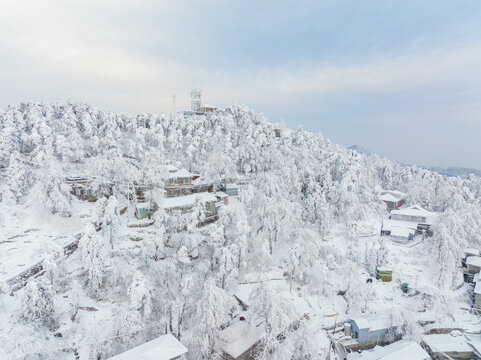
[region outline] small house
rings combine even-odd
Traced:
[[[395,220],[390,219],[386,219],[383,223],[381,230],[381,236],[390,236],[391,240],[396,242],[405,244],[414,239],[417,229],[418,224],[417,223]]]
[[[380,199],[386,204],[387,208],[389,211],[394,210],[400,207],[405,204],[405,200],[406,196],[404,193],[398,191],[392,190],[385,190],[387,191],[383,191],[382,190]]]
[[[141,359],[152,360],[185,360],[185,355],[189,350],[171,334],[170,334],[163,335],[153,340],[110,358],[110,360],[137,360]]]
[[[227,183],[225,187],[225,193],[230,196],[238,196],[239,191],[238,189],[238,185],[233,183]]]
[[[382,342],[388,333],[395,330],[397,326],[392,326],[391,322],[388,316],[382,315],[377,316],[373,315],[368,317],[364,317],[352,318],[350,321],[353,338],[357,340],[357,342],[362,344]]]
[[[415,205],[404,208],[392,210],[390,218],[393,220],[399,220],[403,221],[414,222],[420,225],[431,226],[434,220],[435,214],[429,211],[428,211],[417,205]]]
[[[195,175],[184,168],[175,172],[169,173],[169,179],[168,184],[171,185],[191,185],[192,181],[192,180]]]
[[[105,183],[97,181],[84,177],[69,177],[65,179],[65,183],[70,186],[70,193],[79,199],[85,201],[94,202],[104,196],[108,197],[112,195],[112,183]]]
[[[466,260],[468,256],[479,256],[480,254],[479,250],[472,248],[467,248],[464,252],[464,256],[462,260],[461,259],[462,266],[463,268],[467,268]]]
[[[164,199],[163,208],[167,211],[172,211],[179,210],[184,214],[196,204],[196,201],[198,198],[205,207],[205,214],[206,218],[211,217],[216,215],[216,209],[215,205],[217,200],[216,196],[214,194],[207,192],[199,193],[176,197],[168,198]]]
[[[407,243],[408,241],[413,240],[416,235],[424,235],[431,236],[432,234],[431,226],[434,220],[437,215],[418,206],[414,205],[409,207],[392,210],[389,219],[384,220],[381,230],[381,236],[391,236],[392,240],[403,243]]]
[[[471,274],[475,274],[480,272],[481,270],[481,256],[467,256],[465,261],[467,269],[467,273]]]
[[[449,334],[434,334],[426,335],[422,338],[422,342],[432,359],[475,359],[475,350],[472,345],[470,345],[468,340],[460,331],[454,331]]]
[[[154,202],[147,201],[145,202],[140,202],[135,205],[135,217],[138,219],[148,218],[150,219],[153,214],[159,209],[158,205]]]
[[[275,128],[274,131],[275,138],[280,138],[281,136],[281,129],[279,128]]]
[[[376,346],[375,349],[362,351],[361,355],[355,359],[362,360],[391,360],[395,359],[418,360],[430,360],[431,358],[427,352],[418,344],[412,341],[401,340],[385,346]]]
[[[391,282],[392,280],[392,268],[388,267],[378,267],[376,270],[376,279],[381,280],[384,282]]]
[[[225,193],[221,191],[217,191],[215,194],[216,197],[219,203],[226,205],[228,204],[228,200],[229,196]]]
[[[223,351],[222,360],[254,360],[256,347],[260,342],[263,336],[265,329],[264,323],[256,324],[252,324],[245,318],[250,315],[248,311],[235,319],[230,325],[221,332],[221,346]]]

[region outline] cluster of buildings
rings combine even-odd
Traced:
[[[406,206],[405,194],[398,191],[389,190],[381,192],[381,200],[385,202],[387,208],[390,212],[389,218],[384,220],[381,229],[381,236],[389,236],[395,242],[406,244],[414,239],[418,235],[423,237],[432,235],[431,227],[436,218],[437,214],[433,212],[424,209],[420,206],[416,205]]]
[[[411,341],[401,340],[400,336],[396,336],[397,325],[392,323],[389,316],[377,314],[358,318],[352,318],[349,323],[344,324],[344,335],[350,338],[342,344],[347,351],[354,353],[361,350],[360,356],[355,356],[355,359],[366,360],[388,359],[392,360],[397,359],[423,360],[432,359],[470,359],[481,360],[481,335],[477,334],[466,334],[458,330],[451,331],[446,333],[428,333],[422,337],[420,344]],[[389,333],[392,336],[387,340]]]
[[[206,221],[212,221],[216,218],[218,208],[223,204],[227,204],[229,197],[238,195],[238,185],[231,183],[226,183],[220,186],[219,191],[214,191],[214,184],[203,181],[200,176],[183,168],[179,169],[170,163],[166,168],[168,172],[167,180],[158,184],[144,184],[138,183],[126,184],[118,187],[125,190],[125,194],[128,200],[134,204],[134,216],[138,219],[149,218],[162,207],[167,212],[179,211],[185,214],[199,202],[204,206]],[[104,196],[109,197],[113,192],[114,184],[84,177],[69,177],[65,181],[70,187],[71,194],[82,200],[93,202]],[[156,202],[152,193],[157,193],[163,191],[161,205]]]

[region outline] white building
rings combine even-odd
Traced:
[[[407,207],[398,209],[391,211],[391,216],[389,217],[393,220],[399,220],[403,221],[414,222],[423,225],[432,225],[434,221],[436,214],[432,212],[428,211],[417,205]]]
[[[404,204],[407,195],[399,191],[393,190],[382,190],[380,199],[384,202],[385,202],[388,210],[393,210],[398,208]]]
[[[469,340],[459,331],[453,331],[449,334],[432,334],[423,336],[422,341],[432,358],[439,359],[447,359],[452,358],[457,359],[461,358],[466,359],[474,359],[476,349],[471,345]]]
[[[176,359],[183,360],[185,359],[184,355],[187,353],[188,349],[171,334],[165,334],[153,340],[136,347],[110,358],[110,360],[178,360]]]
[[[389,219],[384,220],[381,231],[381,236],[390,236],[393,241],[404,243],[413,240],[416,234],[421,234],[425,233],[429,235],[432,234],[430,228],[436,218],[437,214],[426,210],[419,206],[415,205],[396,209],[391,211]]]
[[[427,360],[431,359],[428,353],[419,345],[413,341],[409,341],[401,340],[385,346],[376,346],[374,349],[363,351],[360,356],[355,359],[362,360]]]

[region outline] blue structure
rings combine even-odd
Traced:
[[[365,343],[370,341],[383,340],[390,330],[394,330],[396,327],[391,326],[389,319],[382,317],[369,319],[359,317],[361,318],[354,318],[350,320],[353,337],[355,339],[360,343]]]

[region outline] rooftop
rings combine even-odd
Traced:
[[[383,329],[387,329],[393,327],[391,320],[386,314],[378,315],[372,314],[374,315],[368,315],[360,317],[354,317],[350,319],[355,322],[360,329],[368,328],[370,332]]]
[[[481,267],[481,256],[468,256],[466,259],[466,264],[469,265],[479,267]]]
[[[182,169],[175,172],[171,172],[169,175],[170,178],[186,178],[190,177],[191,178],[195,175],[184,168],[182,168]]]
[[[381,195],[381,200],[387,202],[398,202],[403,199],[400,199],[402,198],[392,195],[394,194],[388,193],[384,193],[386,194]]]
[[[356,359],[363,360],[407,360],[405,359],[414,360],[423,360],[430,359],[430,357],[426,351],[419,345],[412,341],[408,341],[402,340],[383,347],[377,346],[373,349],[369,351],[363,351],[360,357]]]
[[[467,339],[459,332],[449,334],[436,334],[426,335],[422,338],[424,343],[434,352],[469,352],[473,351],[472,346],[468,344]]]
[[[171,208],[184,207],[190,207],[194,206],[196,199],[199,198],[202,203],[218,201],[216,197],[213,193],[205,192],[200,193],[196,193],[184,196],[168,198],[165,198],[163,202],[163,208],[167,209]]]
[[[189,350],[182,344],[171,334],[165,334],[153,340],[131,349],[113,357],[109,360],[170,360],[186,353]]]

